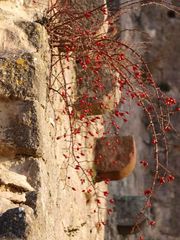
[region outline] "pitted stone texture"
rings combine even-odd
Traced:
[[[0,98],[22,99],[23,100],[29,98],[38,100],[41,104],[45,105],[47,91],[46,86],[49,68],[48,61],[49,63],[49,47],[47,33],[43,26],[33,21],[28,21],[27,17],[20,17],[16,15],[12,15],[8,12],[1,10],[1,4],[0,7],[0,20],[2,17],[2,21],[0,21]]]
[[[47,42],[48,42],[46,38],[47,34],[44,27],[38,23],[34,22],[33,18],[30,20],[27,19],[27,15],[26,17],[22,17],[15,15],[11,15],[11,13],[1,8],[1,1],[0,4],[0,51],[7,51],[12,52],[25,50],[23,51],[28,52],[36,53],[38,49],[41,53],[42,50],[45,46],[45,44],[47,48],[42,52],[46,53],[48,50],[48,46]],[[34,17],[35,19],[38,17]]]
[[[122,137],[118,136],[113,136],[115,137],[106,137],[98,139],[97,139],[96,143],[95,152],[95,165],[97,172],[97,181],[100,181],[106,179],[115,180],[119,180],[129,175],[133,170],[135,166],[136,162],[136,151],[134,139],[132,136],[126,136]]]
[[[35,102],[29,101],[23,101],[25,102],[18,101],[8,102],[4,101],[0,103],[0,124],[1,128],[0,133],[0,153],[4,155],[9,151],[13,152],[17,154],[34,155],[41,155],[40,142],[40,134],[39,132],[37,110],[38,106]]]
[[[33,209],[35,212],[36,214],[37,205],[38,195],[36,191],[30,191],[32,192],[27,192],[26,195],[26,199],[25,204]]]
[[[19,206],[13,203],[9,200],[5,198],[1,197],[0,198],[0,215],[4,212],[5,212],[9,209],[15,208]]]
[[[16,54],[8,53],[1,53],[0,58],[0,96],[3,97],[20,99],[24,99],[31,96],[32,97],[35,95],[33,90],[33,83],[35,80],[35,70],[34,61],[32,55],[29,53],[14,53]]]
[[[35,16],[36,17],[42,17],[48,6],[48,0],[39,1],[31,0],[0,0],[0,13],[2,8],[4,16],[5,17],[7,17],[9,14],[12,18],[12,16],[17,19],[24,19],[33,20]],[[18,15],[17,13],[18,11]]]
[[[38,55],[27,52],[20,52],[13,53],[7,52],[0,52],[0,98],[19,99],[23,100],[29,98],[33,98],[38,100],[41,102],[43,96],[45,99],[46,91],[46,86],[47,66],[41,60]],[[41,91],[41,95],[38,95],[39,91]]]
[[[26,198],[25,193],[16,193],[8,191],[1,191],[1,187],[0,190],[0,198],[4,198],[9,200],[14,203],[24,203],[26,202]]]
[[[8,170],[1,166],[0,169],[0,182],[1,184],[9,186],[9,185],[12,186],[16,187],[17,189],[21,189],[21,191],[32,191],[34,190],[31,186],[27,181],[27,178],[24,176]]]
[[[27,225],[26,220],[26,215],[23,208],[14,208],[9,210],[8,210],[0,216],[0,227],[1,225],[0,232],[0,240],[2,236],[7,237],[12,237],[12,239],[16,239],[18,236],[20,239],[24,239],[25,237],[25,233]]]
[[[37,191],[38,191],[40,186],[41,186],[41,180],[40,176],[41,168],[40,162],[42,161],[41,158],[37,158],[26,156],[18,156],[18,157],[14,163],[13,162],[9,163],[11,164],[11,170],[21,175],[22,175],[26,176],[27,180],[28,183]]]
[[[42,26],[40,24],[32,22],[24,21],[21,21],[14,23],[25,32],[27,36],[29,43],[30,43],[38,50],[42,48],[43,47],[42,44],[43,44],[42,37]]]

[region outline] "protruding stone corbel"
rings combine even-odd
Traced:
[[[108,137],[100,138],[96,140],[95,155],[95,160],[94,160],[97,173],[96,180],[97,182],[108,179],[111,180],[120,180],[129,175],[133,170],[135,166],[136,162],[136,151],[135,142],[133,136],[110,136],[112,137]]]

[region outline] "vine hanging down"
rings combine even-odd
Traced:
[[[74,185],[69,185],[68,169],[72,168],[77,171],[80,177],[80,182],[84,187],[83,192],[94,199],[96,206],[93,213],[98,214],[98,225],[105,224],[101,216],[101,211],[105,209],[101,204],[103,199],[107,199],[113,205],[113,199],[109,198],[109,193],[98,188],[96,168],[98,163],[103,161],[103,156],[93,160],[87,161],[86,149],[95,149],[94,139],[100,137],[104,139],[112,134],[112,128],[114,134],[118,137],[120,130],[117,119],[120,119],[126,123],[129,112],[119,110],[119,105],[122,105],[131,99],[136,102],[138,106],[142,108],[148,119],[148,130],[151,132],[152,138],[151,142],[154,147],[154,174],[151,186],[144,191],[147,201],[143,211],[145,212],[150,206],[152,196],[158,185],[174,180],[174,177],[168,169],[168,145],[167,132],[174,130],[171,124],[170,117],[175,111],[176,100],[171,97],[166,96],[158,87],[148,67],[140,53],[123,41],[118,39],[115,33],[115,27],[117,20],[122,14],[138,4],[146,5],[152,3],[160,5],[165,5],[170,8],[174,7],[165,1],[128,1],[124,2],[119,10],[110,12],[107,7],[104,1],[81,5],[77,3],[80,1],[58,1],[54,3],[50,2],[48,10],[46,14],[47,20],[46,28],[49,36],[49,41],[51,52],[51,72],[49,84],[50,91],[57,93],[61,98],[64,104],[63,114],[68,117],[69,127],[63,135],[64,140],[67,141],[68,146],[63,155],[65,160],[67,173],[64,180],[66,186],[71,187],[73,191],[77,191]],[[69,80],[66,73],[73,68],[76,76]],[[111,142],[107,141],[103,144],[110,145],[110,150],[115,151],[119,144],[119,142],[112,147]],[[148,162],[142,160],[141,163],[144,167],[148,167]],[[87,142],[86,146],[82,145],[81,138]],[[107,185],[111,179],[102,179]],[[108,112],[108,118],[101,117]],[[113,209],[107,209],[109,215]],[[153,225],[154,221],[149,221],[149,225]],[[108,1],[110,6],[112,1]],[[177,11],[176,7],[172,8]]]

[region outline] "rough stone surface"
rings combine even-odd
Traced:
[[[146,223],[146,216],[145,218],[144,214],[140,214],[141,211],[144,207],[146,200],[147,199],[143,196],[125,196],[118,199],[115,199],[116,211],[115,209],[116,215],[116,221],[117,227],[119,234],[124,235],[130,234],[132,233],[133,234],[142,230],[142,226]],[[136,224],[138,225],[133,230],[133,228]]]
[[[8,199],[1,198],[3,202],[1,210],[0,225],[0,239],[52,240],[61,239],[66,240],[73,239],[78,240],[95,239],[99,240],[103,239],[104,231],[98,231],[96,224],[98,220],[97,215],[91,214],[96,206],[95,202],[91,201],[91,197],[81,192],[85,188],[80,183],[80,176],[73,168],[66,169],[66,160],[63,155],[65,151],[69,147],[68,142],[61,138],[57,141],[57,137],[62,136],[69,131],[69,121],[68,116],[63,114],[64,104],[60,96],[53,92],[49,92],[48,86],[49,76],[50,54],[47,34],[43,25],[37,20],[42,17],[42,13],[46,6],[47,1],[33,3],[37,1],[15,1],[0,1],[0,169],[7,169],[1,172],[0,190],[2,195]],[[93,150],[86,147],[90,142],[79,135],[76,140],[81,142],[83,146],[87,148],[86,154],[86,158],[92,163],[93,159]],[[68,65],[70,69],[64,72],[66,78],[70,84],[75,77],[75,71],[73,63],[67,63],[63,62],[64,66]],[[108,189],[103,183],[98,183],[98,187],[103,191]],[[24,208],[23,213],[19,215],[18,212],[19,206]],[[65,185],[65,179],[67,175],[72,178]],[[92,164],[89,164],[85,168],[91,168]],[[76,191],[72,191],[72,186],[76,187]],[[20,193],[23,199],[18,199]],[[24,200],[24,192],[27,191],[25,195],[25,203]],[[94,131],[94,125],[91,130]]]
[[[0,167],[0,183],[6,185],[12,185],[16,187],[21,189],[23,191],[32,191],[34,190],[31,186],[27,181],[26,177],[22,175],[16,173],[8,170],[2,167]]]
[[[20,193],[16,193],[4,191],[0,191],[0,198],[4,198],[10,200],[15,203],[22,203],[26,201],[25,193],[21,193],[20,195]]]
[[[1,77],[0,86],[0,96],[3,97],[20,99],[24,99],[30,96],[34,96],[33,86],[33,82],[35,79],[35,69],[32,56],[31,54],[27,52],[23,53],[9,53],[5,52],[7,53],[1,53],[0,64],[0,79]]]
[[[36,191],[30,191],[32,192],[27,192],[25,198],[26,199],[25,204],[32,208],[36,213],[36,206],[38,198],[38,196],[36,195],[38,195]]]
[[[97,181],[103,180],[106,179],[115,180],[119,180],[129,175],[133,170],[135,166],[136,162],[136,151],[135,144],[134,140],[132,136],[126,136],[122,137],[118,136],[113,136],[115,137],[108,137],[97,139],[96,143],[95,152],[95,159],[97,174]]]
[[[0,227],[1,225],[0,232],[0,240],[2,236],[7,237],[12,237],[12,239],[19,237],[20,239],[24,239],[25,237],[25,230],[27,225],[26,220],[25,213],[23,209],[21,208],[14,208],[9,210],[8,210],[0,216]]]
[[[43,38],[42,40],[41,28],[40,24],[32,22],[20,21],[18,22],[15,23],[15,24],[22,29],[23,29],[23,30],[26,34],[28,38],[28,40],[38,51],[41,47],[42,49],[42,42]]]
[[[145,56],[151,70],[155,79],[158,82],[160,89],[170,96],[175,97],[177,101],[177,108],[179,105],[179,96],[180,60],[179,56],[180,52],[179,45],[180,22],[179,15],[172,11],[163,7],[150,5],[149,7],[138,8],[137,7],[133,13],[122,16],[121,20],[121,29],[137,29],[144,33],[128,31],[124,32],[122,38],[129,42],[132,47],[134,42],[142,42],[147,41],[150,43],[148,52],[142,52],[141,46],[138,50]],[[170,142],[169,149],[169,166],[176,178],[175,182],[164,186],[159,189],[158,190],[154,200],[154,203],[149,216],[156,221],[156,228],[145,228],[144,233],[145,239],[162,240],[179,240],[179,214],[180,209],[179,198],[180,194],[179,189],[179,173],[177,169],[179,168],[179,139],[172,134],[169,135]],[[147,125],[145,118],[141,111],[133,104],[131,108],[132,109],[128,122],[121,127],[121,134],[133,134],[135,138],[137,149],[137,167],[130,177],[121,181],[114,182],[110,185],[109,190],[115,197],[128,195],[142,195],[145,189],[149,187],[151,182],[148,176],[152,176],[151,170],[143,171],[140,167],[139,161],[146,159],[151,163],[152,150],[150,136],[145,130]],[[116,217],[110,219],[111,223],[106,229],[105,240],[124,240],[125,237],[117,233]],[[179,118],[179,114],[173,117],[172,121],[178,132],[180,119]],[[134,240],[139,237],[136,235],[127,237],[130,240]],[[115,1],[117,7],[123,1]],[[179,5],[179,1],[174,0],[173,4]],[[124,105],[123,109],[129,109],[129,106]],[[148,38],[145,37],[144,31],[148,34]],[[137,50],[140,45],[137,45]]]
[[[0,151],[2,152],[10,150],[15,152],[16,154],[37,155],[41,155],[40,144],[40,140],[38,124],[37,119],[37,110],[36,103],[32,101],[13,101],[11,105],[9,100],[0,102],[0,121],[2,122],[1,126],[0,135],[0,140],[1,144]]]
[[[13,203],[9,200],[5,198],[1,197],[0,198],[0,215],[4,212],[5,212],[9,209],[15,208],[19,206]]]
[[[15,204],[6,199],[1,198],[0,207],[0,239],[53,240],[61,239],[66,240],[100,240],[104,239],[119,240],[125,238],[118,233],[117,228],[117,218],[112,218],[112,224],[105,232],[96,230],[97,216],[93,214],[95,206],[87,194],[80,194],[84,187],[79,183],[80,175],[71,168],[67,171],[67,162],[63,155],[65,150],[69,148],[68,140],[65,142],[62,136],[69,131],[69,121],[67,115],[63,114],[64,105],[59,95],[48,91],[47,87],[49,74],[50,56],[47,33],[42,25],[37,22],[47,5],[47,1],[14,0],[10,1],[0,1],[0,112],[0,167],[6,168],[15,178],[14,183],[18,179],[22,179],[18,185],[27,182],[31,185],[34,191],[26,193],[26,202]],[[171,30],[177,31],[179,19],[167,16],[165,12],[153,9],[152,13],[148,10],[144,15],[138,9],[133,16],[125,16],[121,21],[127,22],[125,28],[133,27],[133,24],[137,22],[146,26],[145,30],[155,42],[159,39],[155,52],[167,50],[166,54],[170,59],[172,49],[176,49],[175,44],[169,45],[169,40],[179,41],[179,37],[175,37]],[[166,194],[166,204],[161,196],[160,200],[156,200],[152,210],[156,212],[157,216],[160,220],[155,230],[146,231],[146,235],[151,239],[161,240],[178,240],[179,221],[176,213],[179,209],[179,185],[171,185],[169,192],[163,191],[162,197]],[[121,129],[121,135],[135,135],[138,151],[138,160],[146,158],[149,154],[150,136],[145,132],[145,128],[140,125],[145,123],[142,113],[133,106],[134,114],[126,125],[125,130]],[[126,180],[111,183],[109,191],[115,196],[130,195],[141,196],[145,185],[144,176],[137,165],[134,173]],[[179,75],[175,73],[178,69],[178,47],[170,61],[174,62],[173,70],[168,73],[168,79],[164,79],[164,68],[169,70],[169,63],[158,65],[160,80],[167,80],[170,87],[169,93],[174,96],[178,94],[177,86]],[[85,159],[91,162],[84,167],[91,168],[94,160],[92,149],[87,147],[93,143],[81,136],[77,136],[76,142],[81,142],[86,151]],[[176,159],[179,152],[178,144],[172,136],[171,156],[174,161],[173,169],[178,168],[179,164]],[[73,63],[68,63],[69,70],[63,71],[70,85],[76,74]],[[5,184],[0,182],[2,191],[7,190],[15,194],[19,193],[20,189]],[[95,135],[96,129],[101,128],[102,115],[101,120],[85,132],[90,131]],[[96,187],[103,191],[107,191],[107,187],[102,183],[96,183]],[[84,1],[86,10],[88,4],[93,6],[93,1]],[[166,16],[166,24],[162,25],[161,16]],[[133,34],[127,34],[125,40],[130,39]],[[71,186],[76,187],[76,191],[72,191]],[[95,1],[96,5],[104,1]],[[70,177],[69,181],[65,182],[66,177]],[[25,209],[19,213],[20,207]],[[158,25],[154,22],[158,18]],[[179,172],[175,176],[179,179]],[[161,29],[160,35],[156,33]],[[1,176],[4,180],[4,172]],[[132,240],[137,237],[131,236]],[[173,200],[176,204],[172,205]],[[63,63],[67,67],[67,63]],[[172,13],[167,13],[172,16]],[[118,220],[120,222],[121,216]]]

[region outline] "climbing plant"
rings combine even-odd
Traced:
[[[157,188],[161,185],[174,180],[174,176],[168,168],[168,142],[167,133],[174,130],[170,120],[171,114],[177,111],[175,99],[164,94],[159,88],[140,52],[135,49],[119,38],[116,25],[119,17],[133,7],[136,8],[138,4],[144,5],[151,4],[164,5],[169,8],[178,11],[176,7],[170,4],[165,0],[159,0],[155,1],[147,0],[133,0],[123,2],[120,9],[111,9],[112,0],[107,2],[111,12],[107,7],[106,3],[93,1],[88,4],[80,4],[79,1],[56,1],[54,2],[50,0],[48,9],[46,13],[46,27],[49,37],[49,43],[51,51],[51,70],[49,84],[49,91],[57,93],[64,104],[63,115],[67,116],[69,127],[62,136],[57,136],[57,141],[62,138],[67,142],[67,147],[63,154],[65,163],[66,173],[64,181],[66,187],[70,187],[74,191],[78,191],[68,175],[69,167],[78,172],[80,179],[80,183],[83,187],[82,194],[86,194],[87,202],[92,198],[96,203],[96,207],[92,212],[98,215],[97,228],[106,223],[101,217],[101,211],[105,211],[101,201],[108,200],[111,204],[115,203],[113,199],[109,197],[109,193],[100,189],[96,183],[97,179],[96,167],[103,159],[93,159],[87,160],[87,151],[94,148],[94,139],[100,137],[105,137],[113,134],[118,136],[121,130],[118,123],[119,119],[126,123],[131,112],[119,110],[119,105],[122,105],[131,99],[136,102],[138,106],[142,108],[148,119],[148,125],[147,129],[151,132],[152,137],[151,142],[154,148],[154,154],[152,158],[154,162],[154,172],[150,188],[144,190],[144,194],[147,198],[146,204],[142,210],[143,215],[151,205],[152,197]],[[146,168],[149,163],[145,160],[141,160],[142,166]],[[74,74],[69,81],[68,71],[74,71]],[[152,219],[146,219],[152,227],[155,223]],[[109,185],[110,179],[101,179]],[[112,209],[107,209],[107,213],[111,215]],[[103,113],[109,116],[102,118]],[[111,147],[110,141],[105,143]],[[82,145],[82,138],[86,145]],[[119,143],[117,140],[117,147]],[[141,240],[144,238],[140,236]]]

